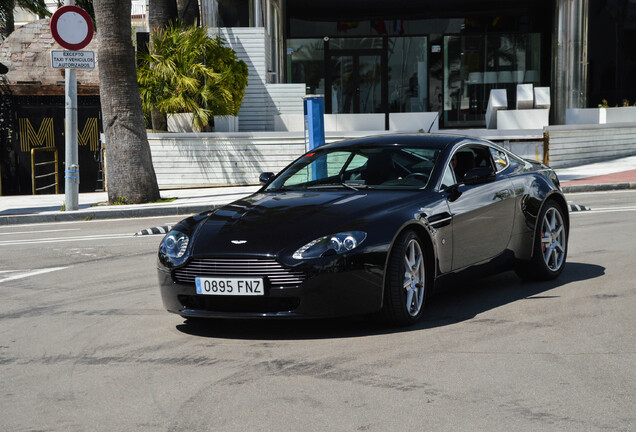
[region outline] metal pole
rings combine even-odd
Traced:
[[[262,27],[263,25],[262,21],[261,8],[261,0],[253,0],[253,27]]]
[[[78,129],[77,110],[77,80],[76,69],[65,69],[65,176],[65,207],[67,211],[73,211],[78,209],[79,180],[78,149],[78,140],[77,133]],[[74,5],[74,0],[65,0],[65,5]]]
[[[588,0],[556,0],[554,39],[553,88],[553,101],[554,119],[557,124],[565,124],[567,108],[585,108],[587,104],[588,69],[587,52],[588,24],[589,11]]]

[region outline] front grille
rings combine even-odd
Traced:
[[[268,279],[272,287],[285,287],[296,286],[300,284],[304,281],[306,276],[303,272],[293,271],[285,268],[275,260],[253,259],[230,259],[204,258],[202,259],[193,259],[185,266],[174,271],[174,277],[176,282],[189,284],[194,284],[196,277],[209,276],[229,276],[264,277]]]

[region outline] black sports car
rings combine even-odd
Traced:
[[[260,178],[263,186],[258,192],[227,205],[183,220],[161,241],[158,257],[158,272],[163,302],[168,311],[187,317],[317,317],[380,313],[393,325],[409,325],[420,319],[426,297],[451,276],[496,262],[498,271],[514,268],[521,277],[531,279],[553,279],[562,272],[566,260],[569,225],[568,209],[555,172],[543,164],[523,159],[490,142],[467,137],[423,134],[378,136],[333,143],[308,152],[277,174],[263,173]]]

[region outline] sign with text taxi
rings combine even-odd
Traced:
[[[51,50],[51,63],[53,68],[66,69],[95,69],[95,55],[94,51],[79,51],[57,50]]]

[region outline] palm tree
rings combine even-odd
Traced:
[[[106,139],[107,165],[107,178],[109,202],[141,203],[159,200],[159,192],[146,133],[137,80],[134,48],[131,39],[131,0],[94,0],[94,6],[97,26],[100,30],[98,34],[99,47],[98,52],[99,64],[100,96],[104,128]]]
[[[15,30],[14,17],[15,8],[19,7],[28,11],[36,14],[41,17],[46,17],[51,15],[46,6],[44,0],[0,0],[0,33],[3,38],[5,38]]]
[[[182,27],[178,22],[169,25],[166,30],[160,30],[152,35],[150,53],[138,52],[139,59],[138,76],[143,107],[146,114],[154,108],[162,114],[185,113],[193,113],[193,127],[201,131],[208,123],[212,115],[238,115],[247,83],[248,68],[244,62],[237,59],[235,52],[230,48],[224,46],[221,38],[208,36],[206,27]]]

